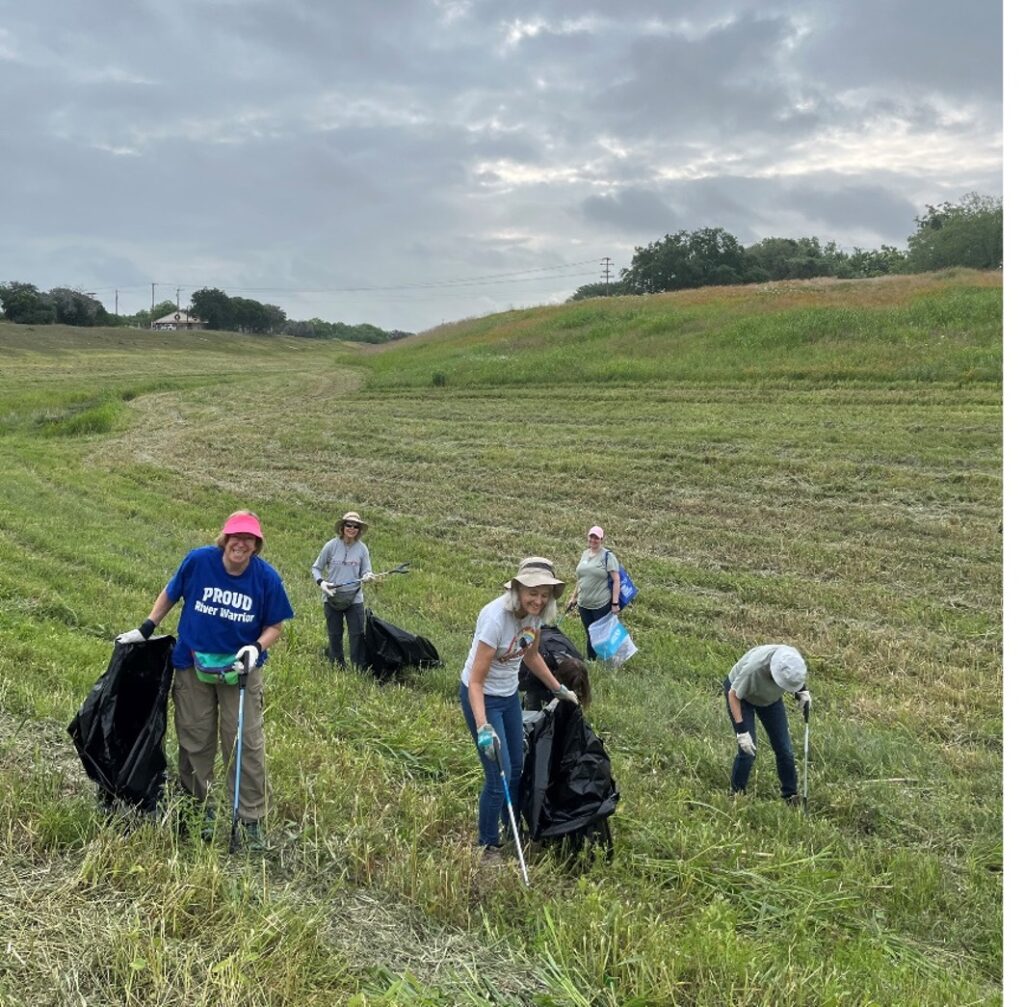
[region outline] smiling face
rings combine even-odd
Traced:
[[[223,561],[226,570],[233,575],[244,571],[257,550],[258,539],[252,534],[229,534],[224,542]]]
[[[594,552],[601,548],[603,542],[602,538],[595,534],[588,534],[588,546],[591,551]]]
[[[360,534],[361,526],[356,522],[344,522],[342,530],[342,535],[343,541],[347,544],[353,544]]]
[[[551,599],[553,588],[549,585],[530,587],[518,586],[519,607],[524,615],[538,616],[545,608]]]

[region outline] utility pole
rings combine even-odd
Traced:
[[[608,256],[602,258],[601,262],[603,270],[603,275],[605,286],[605,295],[608,296],[609,292],[611,261]]]
[[[151,283],[151,316],[155,309],[155,290],[156,282]]]
[[[119,292],[117,288],[115,288],[115,318],[119,318],[118,305],[118,298]]]

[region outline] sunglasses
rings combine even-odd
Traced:
[[[355,528],[357,529],[361,526],[357,523],[351,522],[344,522],[343,527],[348,528]]]

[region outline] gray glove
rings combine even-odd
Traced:
[[[579,705],[578,696],[563,683],[554,693],[555,698],[568,701],[575,705]]]
[[[810,692],[806,689],[802,689],[795,693],[795,698],[798,706],[805,715],[810,712],[812,701]]]
[[[330,598],[332,596],[335,589],[335,585],[327,580],[322,580],[318,586],[326,598]]]
[[[749,732],[741,732],[736,734],[736,740],[741,751],[748,755],[753,756],[756,754],[756,746]]]
[[[236,662],[241,664],[240,670],[246,672],[252,671],[255,667],[260,655],[260,648],[256,645],[246,645],[239,649],[236,655]]]

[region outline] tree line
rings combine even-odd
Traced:
[[[915,218],[916,232],[908,237],[906,250],[883,244],[880,249],[844,251],[833,242],[821,243],[817,237],[790,238],[770,237],[745,247],[722,227],[711,227],[669,234],[645,247],[636,247],[630,266],[621,270],[617,281],[589,283],[578,288],[570,300],[609,295],[644,294],[714,285],[743,284],[816,277],[867,278],[899,273],[918,273],[959,266],[985,270],[1002,268],[1003,212],[1001,199],[969,193],[956,203],[946,202],[936,206],[928,205],[924,214]]]
[[[15,323],[38,325],[61,324],[73,326],[126,326],[147,328],[156,320],[172,313],[178,313],[202,320],[210,329],[272,335],[276,334],[318,339],[338,339],[379,344],[412,334],[397,330],[388,331],[367,323],[352,325],[315,318],[308,320],[289,320],[284,310],[277,306],[246,298],[231,297],[218,288],[203,288],[194,292],[189,305],[185,309],[168,300],[130,315],[112,316],[93,294],[60,287],[43,292],[31,283],[14,281],[0,284],[0,305],[5,319]]]

